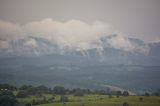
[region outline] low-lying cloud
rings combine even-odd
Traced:
[[[61,49],[66,48],[66,47],[73,51],[87,50],[90,49],[95,48],[103,52],[103,48],[101,39],[106,36],[109,36],[114,34],[118,35],[109,40],[108,43],[111,47],[124,50],[127,51],[133,51],[138,47],[134,45],[136,44],[132,44],[124,34],[122,34],[116,30],[111,26],[107,24],[105,24],[99,21],[96,21],[91,24],[89,24],[79,20],[70,20],[65,22],[57,21],[48,18],[41,21],[38,21],[32,22],[22,25],[0,20],[0,48],[7,48],[9,45],[9,41],[14,40],[16,41],[20,39],[27,39],[32,36],[32,37],[41,38],[45,39],[55,44]],[[38,46],[35,40],[31,39],[28,41],[23,45],[28,46],[29,46],[33,48],[39,47]]]

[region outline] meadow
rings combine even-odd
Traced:
[[[51,103],[36,105],[37,106],[160,106],[160,97],[158,96],[122,96],[116,97],[118,96],[101,95],[90,94],[88,95],[80,96],[66,95],[68,98],[68,102],[61,102],[60,100],[60,96],[58,95],[54,95],[54,99],[55,98],[53,102]],[[32,102],[34,100],[39,100],[44,98],[45,97],[47,99],[51,98],[53,95],[47,94],[45,94],[41,97],[37,97],[33,96],[25,98],[18,99],[19,102]],[[125,104],[123,103],[127,103],[127,105]]]
[[[93,90],[77,88],[73,89],[67,89],[62,86],[56,86],[53,88],[49,88],[45,86],[41,85],[40,86],[24,85],[18,88],[18,87],[6,84],[0,84],[0,106],[160,106],[160,91],[155,92],[151,93],[146,93],[139,95],[140,94],[132,95],[128,93],[130,92],[126,91],[117,91],[97,90]]]

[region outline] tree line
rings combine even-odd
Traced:
[[[43,85],[36,86],[28,85],[22,85],[22,86],[18,88],[18,87],[7,84],[0,84],[0,90],[3,91],[18,91],[17,95],[15,96],[23,98],[24,97],[26,97],[32,95],[41,96],[39,95],[46,93],[44,94],[49,94],[62,95],[69,94],[77,96],[83,96],[85,94],[93,94],[108,95],[112,95],[127,96],[129,95],[128,91],[123,91],[125,92],[119,91],[114,91],[108,90],[110,88],[107,88],[107,90],[98,90],[83,89],[79,88],[69,89],[65,88],[62,86],[56,86],[53,88],[49,88]]]
[[[83,89],[79,88],[71,89],[64,88],[63,86],[56,86],[53,88],[49,88],[43,85],[36,86],[28,85],[24,85],[20,87],[12,86],[14,85],[4,84],[0,84],[0,106],[17,106],[18,102],[16,98],[25,98],[31,96],[42,97],[43,94],[49,94],[56,95],[60,95],[60,102],[67,102],[68,100],[67,96],[66,95],[82,96],[86,94],[92,94],[105,95],[109,95],[109,96],[111,99],[113,94],[114,95],[117,97],[122,96],[129,96],[129,92],[127,91],[112,91],[107,88],[106,90],[97,90]],[[44,96],[42,100],[37,101],[33,100],[32,102],[32,105],[42,104],[52,102],[54,101],[54,96],[47,100]],[[151,94],[147,93],[144,94],[144,96],[154,95],[155,96],[160,96],[160,90],[157,90],[157,91]],[[26,106],[30,106],[31,104],[26,104]],[[16,91],[17,93],[15,94],[12,92]]]

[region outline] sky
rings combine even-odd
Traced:
[[[64,39],[72,39],[73,43],[77,42],[77,39],[81,39],[80,36],[85,36],[86,33],[90,36],[83,38],[88,39],[93,37],[91,36],[96,36],[99,34],[118,33],[125,34],[123,35],[141,39],[147,42],[155,42],[160,41],[160,0],[0,0],[0,39],[13,38],[7,35],[17,35],[21,36],[26,35],[26,30],[28,34],[39,31],[43,31],[40,34],[45,37],[42,33],[57,33],[55,32],[51,32],[52,28],[55,30],[59,30],[63,33],[71,34],[74,36],[65,36]],[[80,35],[76,39],[75,35]],[[70,30],[74,28],[75,32]],[[66,34],[59,34],[64,36]],[[35,27],[41,27],[38,29]],[[47,26],[53,26],[54,27],[49,27]],[[80,30],[76,29],[80,28]],[[3,41],[3,45],[5,44]],[[8,33],[11,32],[12,34]],[[45,28],[43,26],[44,24]],[[38,34],[40,33],[35,33]]]

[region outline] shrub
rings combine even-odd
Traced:
[[[108,96],[109,98],[113,98],[112,94],[109,94]]]
[[[13,95],[12,91],[8,90],[0,90],[0,96],[6,95],[14,97],[14,93]]]
[[[128,91],[124,91],[122,95],[125,96],[129,96],[129,95]]]
[[[49,102],[53,102],[55,98],[56,97],[52,97],[48,99]]]
[[[130,105],[126,102],[124,102],[122,106],[128,106]]]
[[[142,96],[141,98],[140,96],[139,101],[142,102],[143,100]]]
[[[63,95],[61,95],[60,100],[62,102],[68,102],[68,97]]]
[[[28,92],[23,90],[20,90],[17,95],[17,97],[22,98],[28,97]]]
[[[144,96],[150,96],[150,94],[146,92],[145,92]]]
[[[77,90],[74,94],[74,96],[84,96],[84,95],[83,91],[79,90]]]
[[[53,87],[55,88],[53,89],[55,94],[57,94],[61,95],[65,94],[65,88],[61,86],[55,86],[57,87]]]
[[[17,104],[17,102],[16,98],[8,95],[2,95],[4,96],[0,96],[0,106],[16,106]]]

